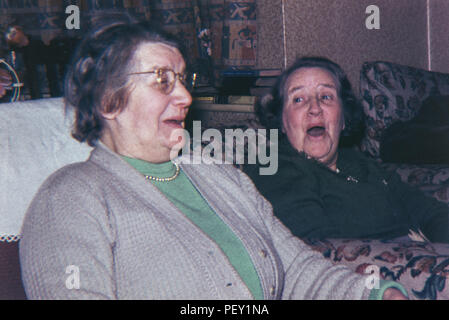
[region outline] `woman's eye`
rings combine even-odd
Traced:
[[[293,102],[296,103],[300,103],[304,101],[305,100],[301,97],[295,97],[294,99],[293,97]]]
[[[160,83],[163,84],[169,83],[169,80],[167,76],[164,75],[160,77],[159,80]]]
[[[333,104],[335,100],[334,95],[332,94],[324,94],[320,96],[320,100],[321,100],[323,104]]]

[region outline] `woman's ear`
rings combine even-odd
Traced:
[[[109,111],[110,108],[107,107],[103,101],[102,104],[101,110],[100,112],[102,117],[106,120],[113,120],[117,117],[120,112],[120,110]]]
[[[116,118],[120,112],[120,110],[116,110],[112,112],[109,112],[101,111],[101,116],[106,120],[115,120]]]
[[[128,103],[128,100],[131,94],[134,89],[134,85],[127,85],[113,92],[112,89],[107,90],[103,96],[101,100],[101,108],[100,113],[102,117],[106,120],[114,120],[126,107]]]
[[[114,107],[117,103],[120,105],[117,101],[117,96],[108,92],[106,92],[103,96],[101,100],[101,107],[100,112],[102,117],[106,120],[113,120],[121,113],[122,109],[120,108],[114,108]]]

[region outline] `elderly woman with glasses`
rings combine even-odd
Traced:
[[[178,42],[153,26],[123,19],[95,28],[80,44],[66,82],[66,100],[75,110],[74,137],[95,147],[86,162],[69,165],[52,174],[41,187],[27,212],[22,231],[20,254],[24,285],[29,298],[37,299],[321,299],[404,298],[399,285],[392,283],[370,290],[365,276],[359,275],[342,266],[334,266],[295,237],[273,216],[271,206],[257,191],[246,175],[229,165],[205,164],[190,164],[172,156],[180,144],[177,131],[182,130],[189,105],[193,101],[187,87],[191,82],[186,75],[186,65]]]

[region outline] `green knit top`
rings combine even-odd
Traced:
[[[231,229],[225,224],[204,199],[200,193],[195,187],[181,169],[178,177],[171,181],[161,182],[150,180],[179,210],[199,228],[215,241],[228,258],[230,262],[247,286],[255,299],[263,299],[263,293],[258,274],[247,251],[242,243]],[[162,178],[172,177],[175,173],[175,167],[171,161],[158,164],[122,156],[122,158],[142,174],[146,176],[150,176]]]

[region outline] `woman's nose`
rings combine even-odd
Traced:
[[[172,95],[176,98],[178,106],[186,108],[190,106],[192,102],[192,97],[190,93],[186,88],[180,81],[176,81],[174,91],[173,89]]]
[[[317,115],[321,114],[322,110],[321,105],[320,107],[320,102],[318,98],[311,98],[309,104],[309,108],[308,113],[311,115]]]

